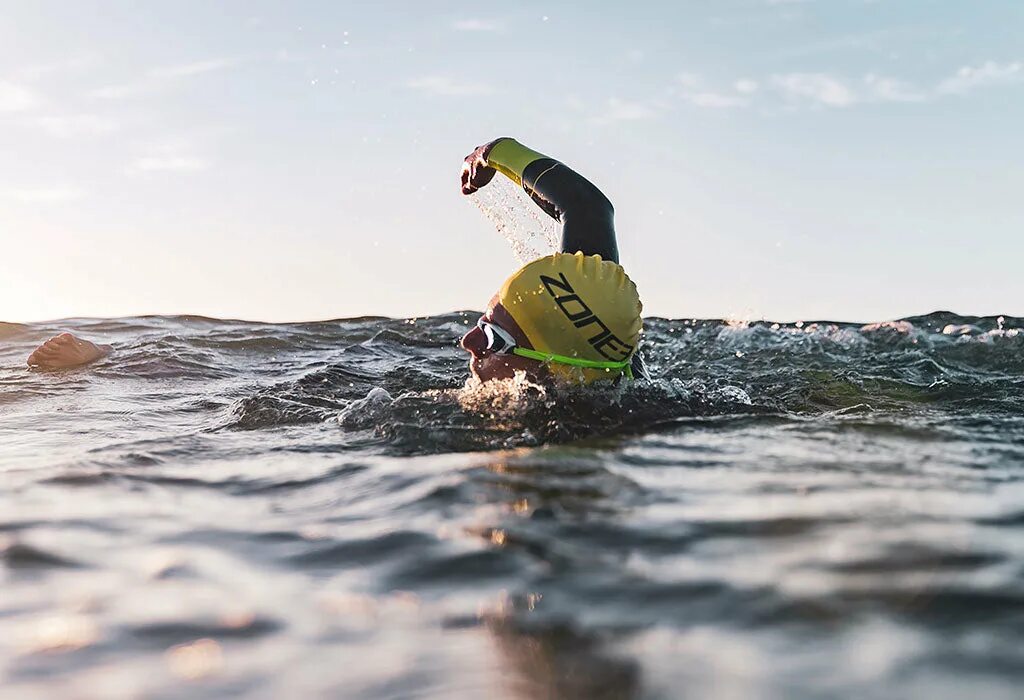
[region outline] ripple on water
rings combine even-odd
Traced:
[[[579,391],[537,386],[519,378],[498,386],[465,383],[465,358],[454,342],[476,314],[462,312],[424,319],[363,319],[276,325],[186,317],[86,320],[0,329],[0,475],[6,496],[0,531],[0,650],[4,690],[12,697],[292,697],[678,697],[1016,697],[1024,677],[1024,497],[1023,336],[1019,317],[963,317],[945,312],[875,324],[737,322],[647,319],[644,347],[655,380]],[[69,373],[26,372],[21,365],[33,342],[63,328],[119,346],[102,364]]]
[[[83,564],[75,560],[17,540],[6,543],[0,543],[0,561],[11,571],[29,571],[51,569],[72,569],[82,567]]]

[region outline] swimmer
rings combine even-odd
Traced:
[[[26,361],[29,366],[47,370],[64,369],[80,366],[93,362],[109,354],[114,348],[109,345],[100,345],[77,337],[69,333],[62,333],[46,341],[33,351]]]
[[[459,343],[471,354],[470,370],[481,381],[512,378],[520,371],[536,383],[554,379],[577,384],[647,377],[642,361],[636,351],[642,330],[641,304],[636,288],[619,263],[611,203],[598,188],[564,164],[528,148],[510,138],[500,138],[477,148],[464,159],[461,177],[462,193],[469,196],[489,183],[498,172],[520,185],[540,208],[563,225],[560,252],[534,260],[509,277],[488,304],[486,312]],[[108,355],[113,349],[64,333],[45,342],[28,357],[28,365],[42,369],[63,369],[87,364]]]
[[[464,159],[461,176],[462,193],[469,196],[488,184],[498,172],[519,185],[543,211],[562,224],[561,251],[526,264],[505,281],[474,328],[462,337],[460,345],[471,354],[470,371],[481,381],[512,378],[519,371],[535,382],[555,379],[578,384],[647,376],[636,349],[642,332],[641,305],[637,290],[619,263],[611,202],[596,186],[560,162],[532,150],[510,138],[500,138],[477,148]]]

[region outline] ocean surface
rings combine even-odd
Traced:
[[[654,379],[616,388],[553,391],[522,381],[480,386],[467,382],[466,356],[455,344],[477,312],[412,319],[369,318],[275,325],[195,317],[147,317],[0,325],[0,693],[5,698],[784,698],[1020,698],[1024,680],[1024,329],[1024,318],[964,317],[942,312],[880,324],[735,322],[647,318],[643,348]],[[60,372],[29,371],[24,360],[36,344],[65,329],[117,349],[90,367]]]

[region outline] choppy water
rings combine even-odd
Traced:
[[[549,393],[527,385],[464,389],[466,360],[454,343],[475,313],[412,320],[374,318],[277,326],[183,316],[0,326],[0,667],[4,698],[583,698],[1018,697],[1024,677],[1024,335],[1024,318],[961,318],[942,312],[875,327],[829,323],[782,325],[648,319],[645,347],[656,380],[621,390]],[[50,373],[27,371],[23,361],[34,345],[60,329],[118,346],[114,355],[86,369]]]

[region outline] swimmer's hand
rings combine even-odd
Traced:
[[[496,171],[487,164],[487,157],[494,145],[505,136],[478,147],[464,159],[461,174],[461,190],[463,195],[468,195],[487,185],[493,177]]]
[[[77,337],[69,333],[63,333],[48,340],[41,345],[28,357],[27,364],[31,367],[46,370],[66,369],[90,363],[109,354],[113,348],[109,345],[99,345]]]

